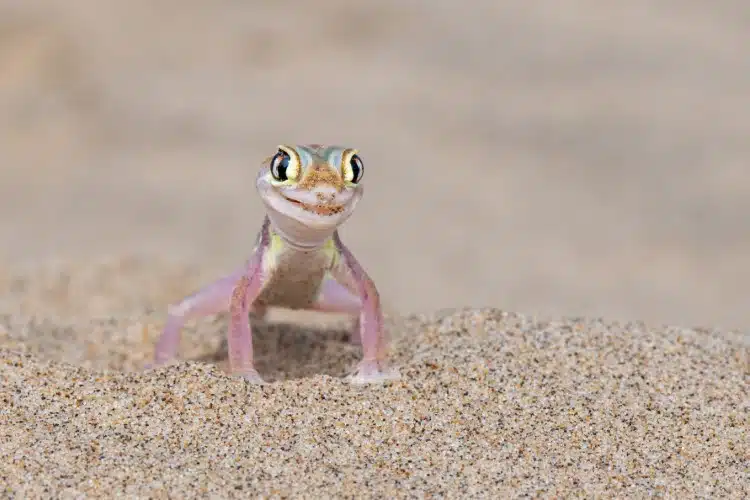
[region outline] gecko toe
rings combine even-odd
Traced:
[[[363,385],[398,380],[401,378],[398,368],[394,367],[384,367],[377,361],[362,361],[357,367],[354,372],[347,376],[346,379],[351,385]]]
[[[265,380],[260,376],[256,370],[252,369],[248,370],[241,374],[242,378],[246,380],[248,383],[256,385],[262,385],[266,384]]]

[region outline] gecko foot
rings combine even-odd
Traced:
[[[362,385],[376,383],[380,383],[400,379],[400,374],[398,368],[394,367],[384,367],[378,360],[364,360],[358,364],[353,373],[349,374],[346,378],[348,382],[354,385]]]
[[[244,371],[241,375],[248,383],[258,385],[262,385],[266,383],[258,373],[255,369],[251,368]]]
[[[165,367],[166,366],[175,362],[175,360],[171,359],[167,360],[165,360],[155,361],[147,363],[143,366],[143,369],[147,371],[149,370],[153,370]]]

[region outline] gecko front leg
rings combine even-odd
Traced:
[[[259,295],[263,285],[262,263],[266,248],[262,241],[255,253],[248,263],[247,271],[237,282],[233,289],[229,308],[230,318],[228,337],[228,349],[230,369],[232,373],[241,375],[249,382],[260,384],[265,383],[254,367],[252,337],[252,331],[249,319],[249,314],[255,300]]]
[[[246,307],[246,320],[249,324],[250,310],[256,317],[264,317],[266,308],[252,303],[260,288],[262,281],[261,271],[263,258],[268,239],[265,235],[267,228],[267,221],[262,229],[252,256],[246,266],[204,287],[195,293],[183,299],[180,303],[169,308],[167,321],[155,348],[154,361],[146,366],[147,369],[153,368],[167,364],[175,358],[180,344],[182,327],[190,319],[194,319],[231,310],[232,305],[238,286],[246,287],[251,306]],[[238,362],[232,363],[232,352],[238,352],[235,340],[233,344],[231,334],[229,338],[230,365],[237,366]],[[248,372],[250,380],[256,378],[257,374],[252,368],[252,344],[249,348],[250,359]]]
[[[360,340],[363,351],[363,358],[348,379],[352,384],[364,384],[398,379],[400,376],[397,368],[386,368],[385,363],[388,345],[388,337],[384,325],[382,310],[378,291],[372,280],[350,251],[344,244],[336,232],[333,236],[338,255],[331,272],[338,282],[359,296],[360,307],[359,322]]]

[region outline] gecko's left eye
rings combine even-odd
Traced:
[[[362,161],[359,155],[353,154],[349,160],[344,170],[344,177],[346,181],[355,184],[359,182],[362,178],[364,171],[364,166]]]

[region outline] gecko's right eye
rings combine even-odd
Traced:
[[[285,181],[289,179],[288,172],[290,160],[289,154],[282,150],[279,150],[273,157],[270,164],[271,175],[278,181]]]

